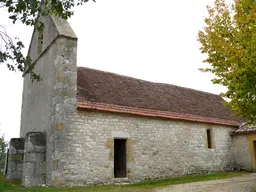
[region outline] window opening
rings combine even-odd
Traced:
[[[210,129],[207,129],[207,145],[210,150],[212,147],[212,133]]]

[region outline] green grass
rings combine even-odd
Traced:
[[[22,188],[19,184],[18,182],[10,182],[5,180],[3,176],[0,176],[0,192],[153,192],[153,188],[164,187],[170,185],[187,183],[201,181],[213,180],[231,178],[231,177],[240,176],[244,174],[247,174],[247,172],[220,172],[220,173],[197,175],[185,176],[160,180],[149,180],[139,183],[130,185],[118,186],[99,186],[83,187],[61,188],[40,187],[26,188]]]

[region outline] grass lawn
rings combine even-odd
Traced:
[[[187,183],[199,181],[203,181],[221,179],[230,178],[236,176],[240,176],[244,174],[247,174],[247,172],[222,172],[213,174],[196,175],[186,176],[161,180],[157,180],[145,181],[141,183],[134,184],[121,186],[99,186],[83,187],[61,188],[39,187],[27,188],[23,188],[19,186],[19,183],[11,182],[5,180],[3,176],[0,176],[0,192],[105,192],[152,192],[154,188],[167,186],[170,185]]]

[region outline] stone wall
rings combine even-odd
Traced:
[[[14,138],[10,140],[8,158],[7,169],[7,173],[6,178],[9,180],[20,180],[22,179],[23,169],[23,165],[24,147],[24,139],[20,138]]]
[[[113,161],[114,157],[114,137],[122,136],[127,138],[127,170],[128,182],[135,182],[146,179],[162,178],[189,174],[230,170],[235,167],[234,156],[234,149],[231,137],[229,134],[233,128],[225,126],[213,125],[188,122],[167,120],[125,115],[111,113],[107,113],[84,111],[77,111],[71,116],[67,116],[63,119],[66,125],[63,129],[59,129],[59,135],[63,138],[54,145],[61,145],[63,150],[59,155],[59,160],[57,164],[62,171],[59,177],[59,185],[78,185],[115,183],[114,174],[114,165]],[[207,149],[206,129],[211,129],[213,134],[213,149]]]
[[[55,57],[57,53],[57,44],[52,44],[48,51],[44,53],[44,56],[39,58],[36,63],[35,70],[41,77],[43,81],[36,82],[32,82],[28,74],[24,78],[22,103],[21,122],[20,137],[24,138],[28,132],[36,131],[45,132],[51,128],[51,117],[52,119],[54,109],[52,105],[53,95],[53,85],[55,81],[54,74],[54,69],[53,62]]]
[[[46,183],[46,139],[44,134],[39,132],[30,132],[26,134],[25,142],[24,157],[23,172],[22,183],[24,187],[37,186],[42,185]]]
[[[28,132],[35,131],[45,132],[50,129],[51,125],[51,119],[54,110],[52,105],[53,95],[53,86],[55,82],[54,61],[57,54],[57,50],[58,48],[54,40],[57,38],[58,33],[54,23],[50,16],[41,18],[41,19],[45,26],[42,36],[42,39],[39,39],[39,32],[36,30],[34,30],[31,41],[28,53],[35,65],[35,72],[40,75],[42,80],[38,82],[32,82],[29,75],[25,75],[23,83],[22,109],[21,116],[21,120],[20,137],[24,138]],[[41,46],[40,51],[37,49]]]
[[[238,169],[251,170],[252,170],[251,153],[250,155],[249,146],[249,141],[247,135],[234,135],[233,137],[233,141],[235,148],[235,157],[236,165]]]

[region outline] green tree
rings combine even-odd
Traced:
[[[6,154],[7,144],[4,139],[4,135],[3,134],[0,138],[0,172],[4,169],[5,163]]]
[[[198,39],[201,45],[200,49],[202,53],[207,55],[207,58],[203,61],[208,64],[208,68],[200,69],[204,72],[212,72],[215,76],[213,83],[222,85],[226,87],[227,91],[221,94],[227,100],[226,104],[233,110],[235,114],[247,119],[250,124],[256,123],[256,4],[255,0],[235,0],[233,4],[229,4],[224,0],[215,0],[214,6],[207,6],[208,15],[205,19],[205,26],[198,34]]]
[[[78,1],[70,0],[0,0],[0,9],[5,7],[10,15],[8,19],[11,19],[14,24],[19,21],[28,26],[34,26],[38,30],[42,30],[44,25],[37,20],[39,14],[45,16],[53,14],[62,18],[67,19],[73,15],[73,7],[81,5],[89,1],[90,0],[76,0]],[[40,80],[40,76],[33,71],[34,67],[29,57],[22,54],[22,50],[24,47],[22,41],[17,38],[13,39],[9,37],[2,25],[0,25],[0,42],[2,38],[3,45],[0,48],[0,64],[5,63],[10,70],[15,71],[17,70],[23,72],[23,77],[25,74],[29,74],[32,80]],[[95,2],[97,0],[92,0]]]

